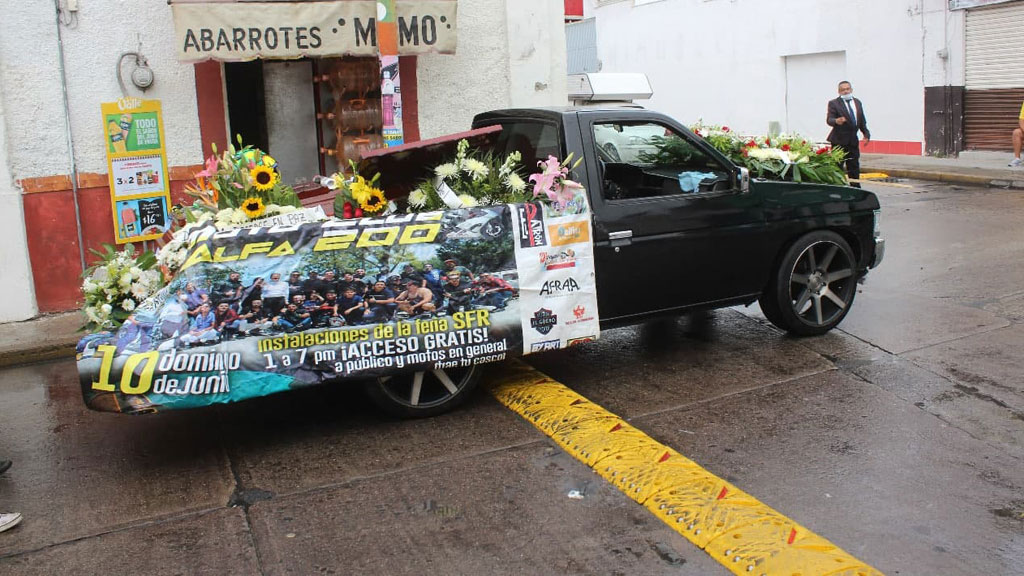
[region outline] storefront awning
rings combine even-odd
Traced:
[[[171,5],[178,48],[178,59],[182,61],[203,61],[211,59],[226,61],[244,61],[256,59],[293,59],[303,57],[324,57],[350,55],[378,55],[377,32],[378,2],[372,0],[283,2],[242,2],[230,1],[198,2],[175,0]],[[396,0],[398,54],[442,53],[453,54],[456,48],[456,0]]]

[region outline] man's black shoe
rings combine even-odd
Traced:
[[[13,462],[6,460],[0,460],[0,474],[2,474],[8,470],[11,466]]]

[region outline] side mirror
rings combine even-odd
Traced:
[[[741,193],[748,193],[750,189],[750,178],[749,169],[745,167],[739,167],[737,176],[738,182],[738,186]]]

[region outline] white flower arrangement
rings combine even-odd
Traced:
[[[87,321],[86,328],[92,330],[114,330],[135,310],[137,303],[153,295],[164,285],[162,273],[156,269],[157,259],[153,253],[148,251],[136,256],[132,245],[128,244],[120,251],[110,244],[103,244],[104,251],[92,251],[99,256],[100,260],[83,274],[82,290],[85,300],[83,311]]]
[[[419,212],[443,209],[453,209],[530,201],[526,180],[518,173],[522,156],[518,151],[501,158],[491,152],[472,150],[467,139],[457,142],[456,155],[452,160],[435,166],[433,178],[423,182],[409,194],[406,200],[409,212]]]

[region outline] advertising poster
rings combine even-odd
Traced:
[[[116,243],[122,243],[155,239],[164,235],[171,223],[168,211],[170,203],[166,156],[160,102],[155,100],[143,100],[135,98],[123,98],[115,102],[101,104],[107,155],[112,208]]]
[[[192,231],[182,268],[166,288],[139,306],[117,333],[89,334],[78,345],[78,365],[84,400],[91,409],[120,412],[151,412],[231,402],[338,380],[389,376],[397,373],[453,369],[501,361],[518,355],[565,346],[597,336],[597,316],[589,235],[587,216],[549,217],[540,204],[476,207],[448,211],[219,231],[212,227]],[[287,297],[274,296],[271,284],[294,275]],[[262,313],[234,322],[232,314],[252,311],[256,298]]]
[[[401,80],[399,74],[398,56],[381,56],[380,58],[382,85],[381,83],[382,113],[382,136],[386,147],[398,146],[404,143],[404,138],[402,118]]]
[[[584,196],[577,196],[574,209],[567,210],[568,214],[556,214],[539,204],[522,204],[513,206],[513,230],[518,273],[521,321],[523,328],[523,354],[563,348],[594,340],[599,337],[599,321],[590,216]]]
[[[115,187],[115,196],[120,197],[161,194],[164,188],[163,162],[161,156],[125,156],[112,159],[111,166],[113,172],[112,177]]]
[[[145,198],[120,201],[115,202],[115,209],[117,213],[117,220],[122,228],[118,231],[120,236],[127,238],[146,236],[163,235],[169,224],[167,217],[167,207],[163,197]]]

